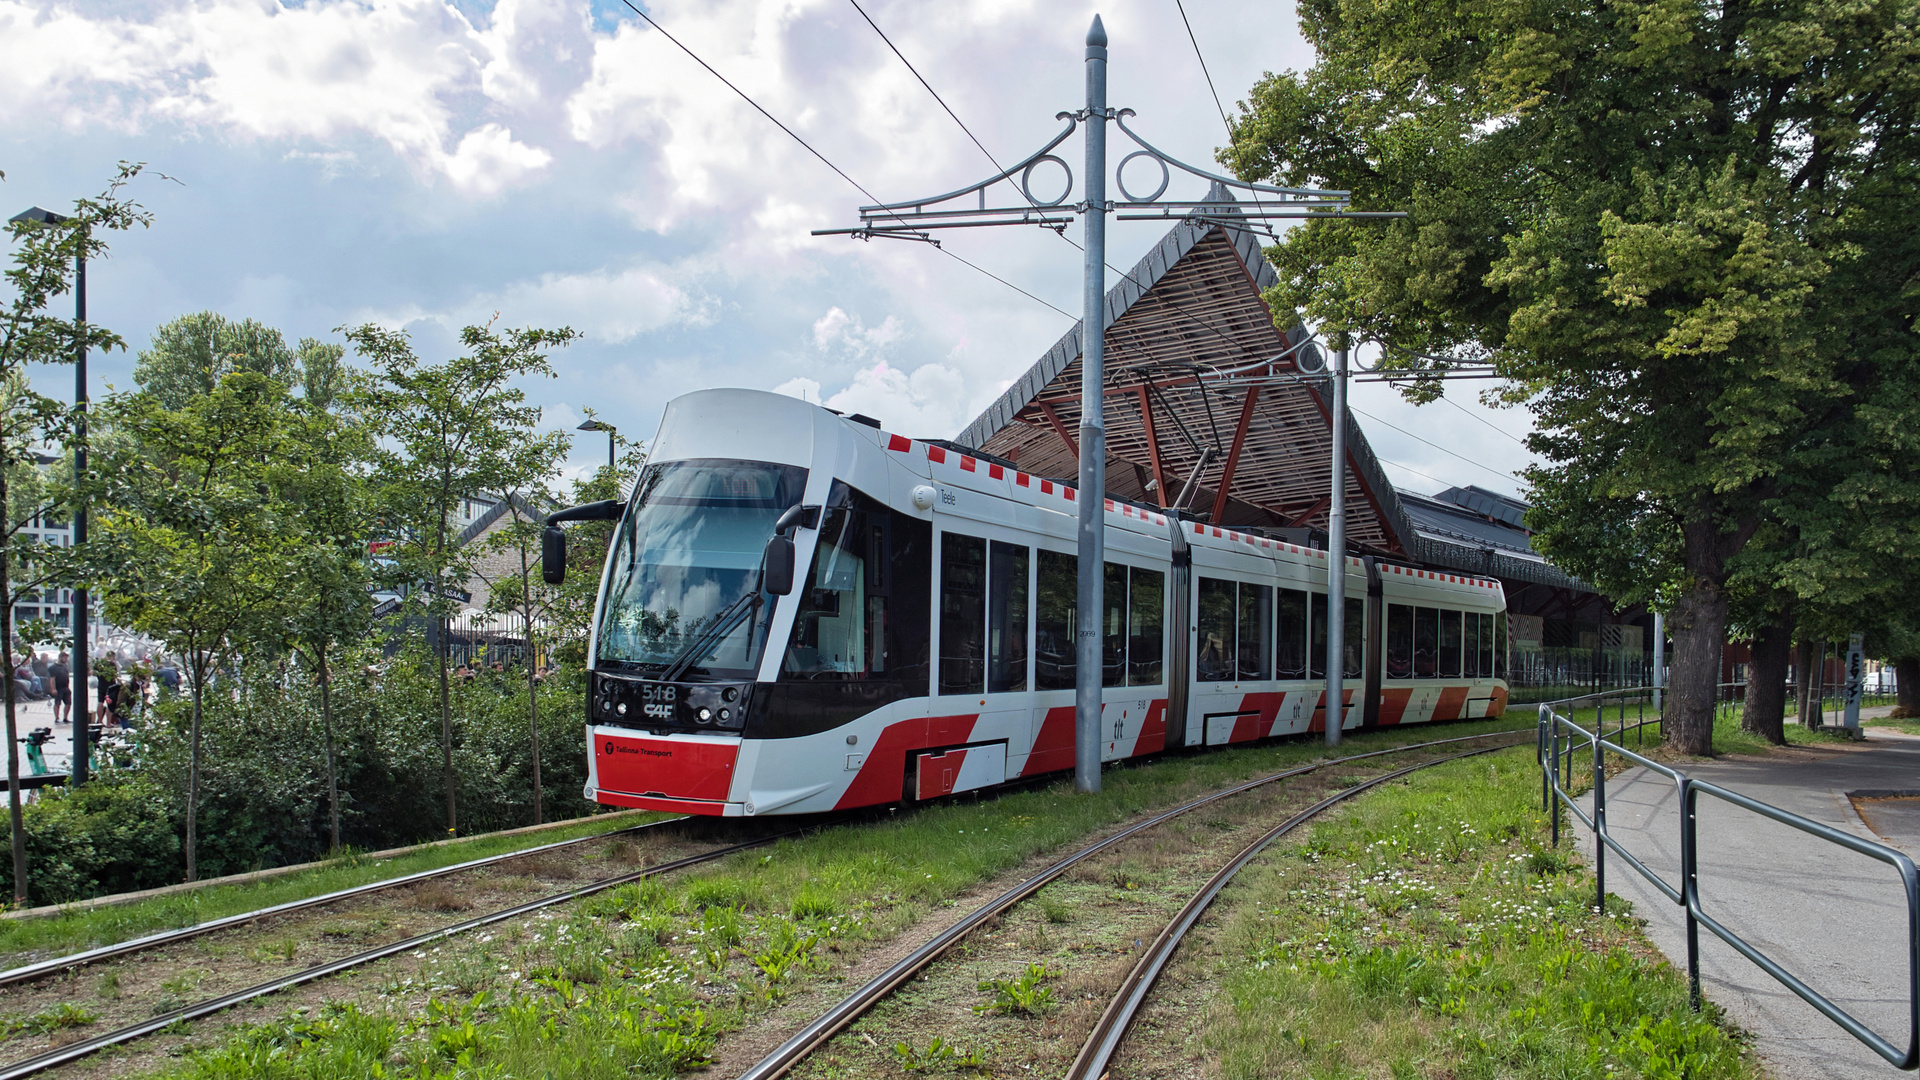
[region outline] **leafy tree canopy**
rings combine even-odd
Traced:
[[[1920,156],[1920,9],[1908,0],[1793,0],[1765,5],[1672,0],[1607,4],[1530,0],[1469,7],[1368,0],[1312,0],[1298,10],[1321,59],[1310,71],[1264,78],[1239,121],[1225,159],[1243,176],[1350,189],[1359,208],[1409,210],[1408,220],[1381,224],[1308,222],[1271,251],[1282,278],[1270,297],[1277,310],[1303,309],[1325,326],[1385,342],[1405,367],[1430,365],[1413,354],[1465,355],[1491,362],[1508,381],[1496,396],[1534,411],[1542,465],[1530,474],[1539,544],[1562,565],[1624,600],[1665,600],[1674,614],[1677,742],[1694,751],[1710,746],[1710,697],[1735,561],[1768,518],[1812,509],[1822,467],[1853,476],[1915,419],[1913,399],[1888,392],[1890,367],[1912,367],[1914,313],[1920,292],[1911,243],[1916,217],[1911,185]]]

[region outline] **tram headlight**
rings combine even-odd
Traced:
[[[730,703],[736,700],[739,695],[739,690],[735,687],[727,687],[723,689],[721,696],[723,700]],[[726,713],[724,709],[722,715],[722,719],[726,719]]]
[[[731,710],[723,707],[719,712],[719,719],[724,723],[731,720]]]
[[[627,703],[623,702],[616,705],[614,710],[617,715],[625,716],[627,709]]]
[[[711,722],[713,715],[712,710],[706,707],[701,707],[696,712],[696,718],[699,722],[704,723]]]

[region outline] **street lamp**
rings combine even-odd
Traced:
[[[89,598],[86,588],[72,589],[69,610],[73,633],[73,658],[69,675],[73,698],[70,710],[73,728],[69,782],[74,786],[85,782],[89,771],[87,685],[90,674],[88,627]],[[76,422],[74,452],[74,473],[76,485],[83,480],[86,468],[86,418],[88,399],[87,366],[88,353],[84,328],[86,320],[86,263],[83,249],[76,253],[75,307]],[[49,226],[66,225],[68,217],[34,206],[13,217],[10,222]],[[87,537],[87,512],[84,500],[76,500],[72,538],[75,545],[85,544]]]
[[[596,419],[590,419],[579,425],[577,430],[584,431],[607,431],[609,442],[609,471],[616,470],[615,454],[617,429],[613,426]]]

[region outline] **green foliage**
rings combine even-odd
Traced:
[[[1057,974],[1040,963],[1029,963],[1024,973],[1014,979],[990,979],[979,982],[979,990],[994,995],[990,1002],[973,1007],[975,1012],[1014,1015],[1039,1016],[1054,1006],[1052,990],[1042,984]]]
[[[926,1072],[966,1068],[983,1070],[987,1068],[986,1058],[979,1049],[965,1050],[934,1035],[926,1048],[922,1049],[906,1042],[897,1042],[892,1049],[897,1063],[905,1072]]]
[[[30,873],[28,895],[31,905],[53,904],[100,895],[155,887],[178,880],[180,840],[176,832],[172,799],[151,779],[129,771],[108,769],[96,776],[95,781],[78,788],[47,788],[23,813]],[[0,880],[11,886],[10,867]]]
[[[68,1028],[90,1025],[97,1021],[98,1014],[70,1002],[63,1002],[29,1015],[0,1018],[0,1041],[21,1033],[46,1035]]]
[[[1676,636],[1674,733],[1690,751],[1708,747],[1708,701],[1740,558],[1768,522],[1759,588],[1854,596],[1910,544],[1920,493],[1914,470],[1919,252],[1911,184],[1920,173],[1920,86],[1905,76],[1920,60],[1911,6],[1876,0],[1844,13],[1812,0],[1737,10],[1696,0],[1621,8],[1587,4],[1385,7],[1348,0],[1316,0],[1299,11],[1319,59],[1310,71],[1270,76],[1257,85],[1225,158],[1242,176],[1350,189],[1359,208],[1408,210],[1409,219],[1387,223],[1308,222],[1270,252],[1282,279],[1268,296],[1276,311],[1302,310],[1327,327],[1390,343],[1392,364],[1414,370],[1436,366],[1416,353],[1485,359],[1508,381],[1491,396],[1534,412],[1532,446],[1547,462],[1529,473],[1536,547],[1618,600],[1669,604]],[[1414,396],[1433,397],[1441,384],[1427,379]]]
[[[134,374],[137,386],[168,409],[181,409],[197,397],[210,394],[229,373],[245,371],[258,374],[286,386],[303,388],[305,401],[318,408],[328,408],[338,390],[344,347],[307,338],[290,348],[279,330],[251,319],[232,321],[210,310],[176,318],[156,328],[150,346],[138,354]]]

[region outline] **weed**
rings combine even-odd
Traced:
[[[1030,962],[1022,975],[1013,980],[993,979],[980,982],[978,989],[995,995],[991,1002],[973,1007],[976,1013],[1039,1016],[1054,1005],[1052,990],[1040,984],[1059,974],[1040,964]]]
[[[161,985],[162,990],[170,994],[179,995],[189,993],[198,987],[204,976],[205,972],[196,970],[189,970],[171,979],[163,981]]]
[[[1063,925],[1071,921],[1071,910],[1069,905],[1058,897],[1043,893],[1038,900],[1039,909],[1047,923]]]
[[[789,914],[795,920],[830,919],[838,915],[841,909],[838,903],[833,897],[822,890],[811,887],[802,887],[796,895],[790,907]]]
[[[736,907],[708,907],[701,914],[701,935],[707,944],[727,948],[737,945],[746,937],[740,909]]]
[[[95,989],[96,996],[103,999],[114,1000],[119,998],[121,992],[120,987],[120,976],[118,970],[109,970],[101,975],[96,982]]]
[[[20,1033],[47,1035],[66,1029],[93,1024],[97,1021],[99,1015],[69,1002],[64,1002],[29,1015],[0,1018],[0,1040],[9,1039]]]
[[[686,902],[689,908],[700,910],[711,907],[745,908],[750,906],[751,888],[746,881],[730,877],[711,876],[692,881],[686,888]]]
[[[897,1062],[904,1071],[916,1072],[965,1068],[983,1070],[988,1066],[983,1053],[978,1050],[964,1051],[952,1044],[946,1043],[940,1036],[935,1036],[923,1051],[903,1041],[895,1044],[893,1050]]]

